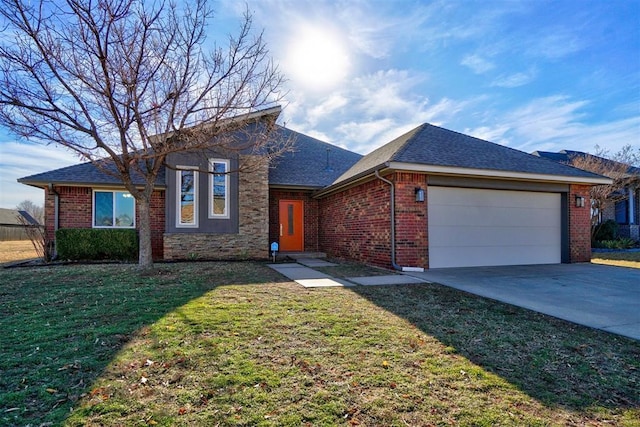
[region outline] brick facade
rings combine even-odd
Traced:
[[[378,179],[374,179],[320,200],[320,249],[330,255],[338,258],[353,259],[369,264],[388,268],[392,268],[391,249],[390,195],[390,185]],[[428,268],[427,206],[426,202],[415,202],[415,191],[417,187],[427,190],[427,176],[419,173],[394,173],[384,178],[393,182],[395,187],[395,199],[396,265]]]
[[[319,238],[320,250],[327,253],[331,257],[355,260],[366,263],[386,267],[391,267],[390,247],[390,221],[389,217],[390,197],[390,186],[376,179],[334,194],[320,200],[320,227]]]
[[[376,179],[330,195],[320,200],[320,250],[333,257],[358,260],[365,263],[391,268],[389,185]],[[394,182],[395,190],[396,242],[396,265],[407,266],[428,268],[428,175],[416,173],[396,172],[384,178]],[[570,262],[589,262],[591,255],[589,185],[571,185],[568,197]],[[425,202],[415,202],[415,188],[425,189]],[[585,207],[579,208],[575,206],[576,194],[585,198]]]
[[[319,232],[319,202],[311,197],[311,192],[307,191],[303,191],[271,189],[269,192],[269,242],[279,242],[280,223],[279,216],[279,200],[302,200],[304,203],[304,250],[312,252],[319,251],[319,244],[318,240]]]
[[[428,233],[427,202],[428,198],[427,175],[415,173],[395,173],[392,180],[395,186],[396,246],[396,263],[401,266],[428,268]],[[425,202],[416,202],[416,187],[425,190]]]
[[[45,190],[45,227],[47,238],[53,240],[55,236],[55,193],[58,193],[58,228],[92,228],[93,224],[92,216],[93,208],[93,189],[88,187],[65,186],[57,185],[53,187],[53,191]],[[154,259],[162,259],[163,255],[162,251],[163,247],[162,238],[164,230],[164,194],[164,190],[155,190],[152,196],[151,204],[151,228],[152,250]],[[136,208],[136,224],[139,223],[139,216]]]
[[[571,185],[568,196],[569,222],[569,239],[570,263],[583,262],[590,262],[591,256],[591,215],[590,208],[591,204],[590,197],[590,186],[586,185]],[[585,198],[584,207],[576,207],[575,196],[581,196]]]
[[[239,224],[238,233],[200,233],[196,232],[182,233],[164,233],[164,258],[169,260],[182,259],[266,259],[269,255],[268,212],[269,200],[268,177],[268,165],[265,163],[254,170],[239,173],[238,199]]]

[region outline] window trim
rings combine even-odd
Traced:
[[[198,228],[198,201],[199,197],[198,193],[199,185],[198,180],[199,182],[198,168],[193,166],[183,166],[177,165],[176,170],[176,228]],[[194,196],[194,223],[181,223],[181,207],[182,185],[182,171],[193,171],[194,186],[193,190]]]
[[[230,163],[229,159],[208,158],[210,175],[208,181],[209,181],[208,196],[208,219],[230,219],[230,181],[229,177]],[[225,166],[224,182],[225,190],[225,199],[224,214],[216,214],[213,212],[214,200],[213,189],[214,191],[214,179],[216,175],[213,171],[215,163],[224,164]]]
[[[112,189],[92,188],[92,228],[101,229],[136,229],[136,222],[137,207],[135,198],[127,190],[119,189]],[[116,193],[122,193],[127,194],[133,198],[133,226],[119,226],[115,225],[116,221],[116,217],[115,212],[116,208],[115,197]],[[112,193],[112,221],[114,225],[108,226],[100,225],[96,225],[96,202],[95,196],[97,192],[108,193]]]

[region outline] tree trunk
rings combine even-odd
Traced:
[[[138,267],[142,270],[151,269],[153,265],[151,237],[151,227],[150,196],[143,194],[141,198],[137,200],[138,220],[139,246],[139,263]]]

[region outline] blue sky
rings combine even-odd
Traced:
[[[251,0],[247,3],[254,17],[254,29],[262,29],[271,54],[289,80],[286,85],[287,96],[280,122],[295,130],[364,154],[422,123],[427,122],[525,151],[569,149],[594,152],[596,146],[615,152],[628,143],[640,147],[640,0],[498,1],[306,1]],[[39,146],[18,140],[0,129],[0,207],[12,207],[25,198],[42,204],[43,192],[17,183],[16,178],[75,163],[77,157],[61,148]],[[225,0],[215,3],[216,17],[211,24],[211,38],[223,41],[225,33],[235,32],[244,10],[244,2]]]

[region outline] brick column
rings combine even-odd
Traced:
[[[569,212],[569,233],[570,263],[583,262],[589,262],[591,258],[591,211],[590,186],[586,185],[571,185],[567,201]],[[576,196],[581,196],[585,198],[584,207],[576,207]]]

